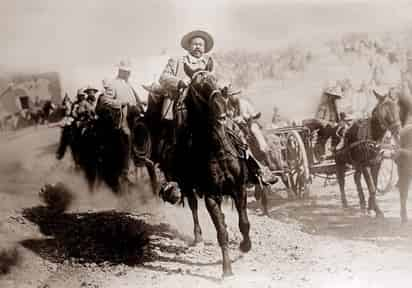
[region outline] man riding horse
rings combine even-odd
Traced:
[[[223,96],[228,96],[228,115],[233,118],[234,122],[241,128],[246,137],[253,137],[257,149],[261,157],[257,157],[263,160],[268,167],[272,170],[282,169],[271,159],[270,155],[269,146],[262,132],[261,127],[257,120],[261,117],[261,112],[257,113],[251,103],[244,98],[240,97],[241,91],[235,91],[230,84],[224,91]]]
[[[176,58],[170,58],[159,78],[160,85],[152,85],[150,89],[146,89],[151,91],[151,97],[159,97],[161,102],[160,125],[160,140],[154,142],[155,148],[163,158],[173,150],[173,158],[180,159],[184,156],[186,144],[189,142],[189,136],[186,129],[187,125],[186,120],[187,115],[184,100],[188,92],[187,89],[191,79],[187,71],[208,71],[213,73],[214,69],[214,62],[211,56],[206,54],[213,48],[214,42],[212,37],[208,32],[197,30],[189,33],[184,36],[181,41],[181,45],[188,53],[184,56]],[[174,167],[163,167],[167,179],[171,180],[176,177],[173,174]],[[164,183],[164,188],[170,187],[170,182]]]
[[[171,142],[175,143],[179,141],[184,144],[175,146],[181,148],[176,151],[176,159],[184,158],[186,149],[184,143],[190,143],[190,135],[187,134],[187,128],[186,109],[184,102],[186,96],[188,92],[188,86],[191,80],[192,75],[198,71],[207,71],[214,74],[214,62],[212,57],[206,54],[213,48],[214,42],[212,37],[208,32],[197,30],[186,34],[182,39],[181,46],[189,53],[182,57],[174,58],[170,58],[160,77],[159,81],[160,85],[153,85],[150,87],[143,87],[154,95],[163,95],[162,113],[161,114],[163,127],[169,130],[168,137],[172,138]],[[246,147],[246,142],[241,140]],[[271,179],[271,177],[265,177],[265,179]]]
[[[123,153],[122,156],[124,157],[123,162],[126,163],[122,172],[122,176],[123,180],[126,179],[129,171],[129,165],[131,154],[131,132],[127,120],[128,110],[132,107],[136,107],[140,113],[143,113],[143,103],[140,99],[137,93],[129,82],[129,80],[132,70],[130,61],[121,61],[118,67],[118,74],[116,78],[109,83],[105,83],[105,92],[100,96],[96,105],[96,113],[99,118],[108,125],[114,125],[114,128],[119,128],[123,138],[128,147],[126,147],[127,153]]]

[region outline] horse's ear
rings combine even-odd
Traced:
[[[189,65],[186,64],[188,63],[184,63],[184,68],[185,74],[191,78],[192,78],[193,75],[196,71],[192,69]]]

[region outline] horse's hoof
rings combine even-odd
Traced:
[[[227,271],[225,271],[223,272],[222,277],[224,279],[226,279],[234,276],[234,275],[231,269]]]
[[[251,242],[249,239],[248,241],[244,240],[240,243],[239,248],[243,253],[246,253],[250,251],[251,249]]]
[[[385,219],[384,218],[384,214],[381,212],[377,212],[376,215],[376,219],[381,220]]]
[[[202,238],[198,239],[195,238],[193,242],[192,242],[190,246],[192,247],[196,247],[203,246],[204,244],[204,243]]]

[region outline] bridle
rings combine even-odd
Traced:
[[[216,88],[217,89],[212,90],[210,94],[209,93],[208,101],[204,99],[200,93],[192,84],[193,80],[200,76],[204,77],[204,74],[209,73],[208,71],[204,70],[199,70],[192,75],[192,80],[190,84],[189,85],[189,90],[193,93],[195,97],[192,98],[196,101],[193,101],[198,105],[196,106],[200,107],[200,102],[207,105],[208,105],[209,108],[211,104],[216,95],[220,94],[221,92],[220,90]]]

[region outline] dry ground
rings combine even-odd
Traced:
[[[306,200],[287,201],[282,198],[281,186],[275,187],[270,203],[270,217],[261,217],[259,207],[250,197],[249,212],[253,245],[252,251],[243,255],[237,248],[240,238],[237,226],[237,217],[230,203],[226,203],[224,208],[231,239],[231,255],[235,277],[221,280],[220,255],[215,236],[215,231],[203,206],[200,207],[201,222],[205,240],[203,245],[192,247],[192,222],[188,207],[173,207],[153,198],[149,190],[142,188],[126,199],[116,198],[104,189],[92,195],[87,194],[83,180],[70,171],[70,158],[66,157],[59,165],[54,158],[59,129],[42,127],[27,129],[14,134],[1,134],[0,146],[0,249],[16,247],[20,258],[10,271],[0,276],[0,287],[283,287],[390,287],[409,287],[412,280],[412,223],[401,227],[399,216],[399,197],[395,190],[379,197],[386,219],[378,222],[371,216],[360,214],[357,205],[356,193],[353,189],[352,179],[348,179],[351,208],[343,211],[338,200],[338,189],[336,185],[325,186],[315,181],[311,188],[311,197]],[[53,217],[41,204],[38,194],[40,188],[45,182],[63,181],[74,191],[75,199],[67,214]],[[127,243],[127,236],[147,244]],[[122,249],[125,245],[133,245],[131,251]],[[110,239],[112,245],[107,245],[105,240]]]

